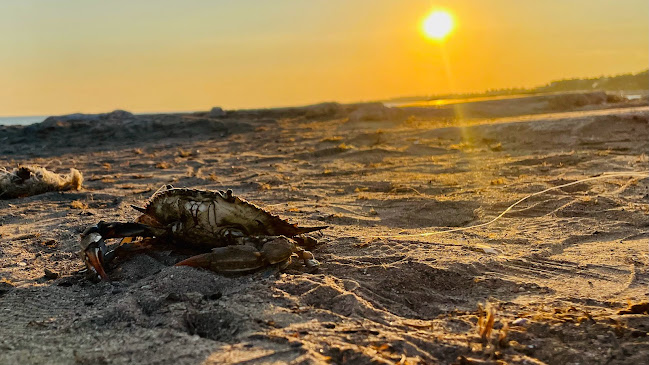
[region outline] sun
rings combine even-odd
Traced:
[[[434,10],[422,21],[422,30],[425,36],[431,39],[440,41],[447,37],[454,28],[454,20],[452,15],[448,11],[442,10]]]

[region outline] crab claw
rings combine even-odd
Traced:
[[[107,249],[103,238],[99,231],[98,227],[94,226],[89,228],[81,234],[81,243],[80,241],[81,250],[80,254],[89,271],[100,276],[102,280],[110,280],[103,267],[105,254]]]
[[[106,246],[105,239],[120,238],[124,238],[120,244],[129,243],[132,237],[138,236],[143,237],[153,237],[164,234],[164,228],[159,228],[151,227],[140,223],[100,222],[96,225],[88,228],[81,234],[81,239],[80,244],[81,250],[80,254],[89,271],[101,277],[102,280],[110,280],[103,267],[106,259],[107,261],[114,255],[115,250],[108,251],[108,247]]]

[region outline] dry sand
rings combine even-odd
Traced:
[[[377,238],[382,236],[419,233],[486,222],[527,194],[608,171],[648,171],[649,111],[646,102],[564,107],[541,102],[523,112],[519,101],[511,100],[520,117],[491,106],[480,113],[483,119],[465,120],[461,126],[438,109],[391,110],[375,105],[322,104],[314,107],[230,112],[222,118],[209,118],[207,114],[135,116],[122,112],[92,117],[55,118],[31,127],[0,127],[0,167],[37,163],[59,173],[78,168],[86,178],[84,191],[51,193],[0,202],[0,364],[135,364],[380,363],[537,364],[641,364],[649,359],[648,314],[617,314],[629,304],[648,300],[649,178],[621,177],[582,183],[534,197],[491,226],[427,237]],[[184,255],[171,250],[136,253],[109,266],[113,281],[93,284],[76,272],[83,267],[77,255],[79,232],[99,221],[130,221],[138,215],[129,204],[141,204],[161,185],[170,183],[181,188],[233,189],[235,193],[297,224],[331,226],[318,237],[321,244],[312,251],[322,264],[317,273],[307,273],[298,264],[281,273],[268,270],[244,276],[227,277],[191,268],[171,266]],[[495,312],[493,331],[484,344],[479,334],[479,304],[491,306]]]

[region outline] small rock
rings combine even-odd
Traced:
[[[41,243],[45,246],[55,246],[57,245],[57,241],[53,239],[49,239],[51,240],[44,241]]]
[[[497,255],[502,254],[502,251],[500,250],[484,244],[478,244],[474,247],[469,247],[469,249],[475,251],[488,254],[492,254]]]
[[[639,303],[631,305],[625,310],[621,310],[617,313],[620,314],[649,314],[649,302],[641,302],[643,303]]]
[[[14,288],[14,285],[4,279],[0,280],[0,296],[7,293],[10,290]]]
[[[207,294],[203,297],[207,300],[217,300],[221,298],[222,297],[222,293],[220,292],[216,292],[211,294]]]
[[[186,292],[188,293],[184,293],[184,299],[185,297],[187,301],[194,303],[200,303],[204,298],[203,294],[202,294],[198,292]]]
[[[44,270],[44,274],[45,278],[52,280],[57,279],[59,276],[59,274],[55,272],[48,270],[50,269],[45,268]]]
[[[526,318],[519,318],[515,320],[512,323],[513,326],[524,326],[530,321]]]
[[[57,286],[66,287],[71,287],[74,283],[73,284],[73,279],[70,277],[65,277],[56,283]]]
[[[173,293],[169,293],[165,299],[172,302],[179,302],[183,301],[183,297],[181,294],[175,293],[171,292]]]

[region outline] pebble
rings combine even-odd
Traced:
[[[73,285],[72,278],[70,277],[66,277],[56,283],[57,286],[66,287],[70,287]]]
[[[530,321],[526,318],[518,318],[512,322],[512,325],[517,326],[524,326]]]
[[[165,299],[169,301],[175,302],[179,302],[183,301],[183,297],[181,294],[175,293],[172,292],[167,295]]]
[[[217,300],[221,298],[222,297],[222,293],[220,292],[214,292],[216,293],[207,294],[203,297],[208,300]]]
[[[45,278],[50,279],[50,280],[57,279],[59,276],[59,274],[55,272],[48,270],[50,269],[45,268],[44,270],[44,274]]]
[[[0,281],[0,296],[1,296],[6,293],[10,291],[9,290],[14,288],[14,285],[8,282],[4,281]],[[6,309],[11,309],[9,308],[8,308]]]

